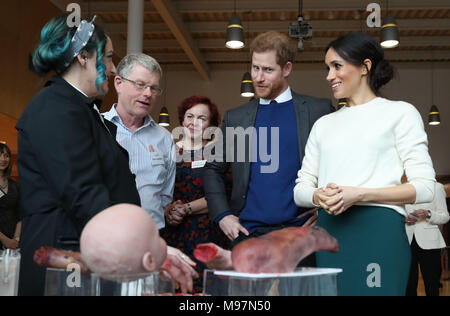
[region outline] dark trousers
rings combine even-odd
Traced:
[[[412,256],[410,274],[406,292],[406,296],[417,296],[418,276],[418,267],[420,264],[420,267],[425,287],[426,296],[439,296],[439,286],[442,269],[441,264],[441,250],[439,249],[423,250],[417,243],[414,236],[411,245],[411,250]]]
[[[238,243],[239,243],[245,240],[261,236],[273,231],[282,229],[291,226],[283,225],[275,225],[271,226],[266,226],[257,228],[257,229],[248,236],[244,235],[241,231],[238,236],[235,240],[231,241],[231,245],[230,246],[232,250]],[[301,260],[297,266],[298,267],[316,267],[316,260],[315,253],[312,253],[312,254],[306,257],[302,260]]]

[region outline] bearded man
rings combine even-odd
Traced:
[[[295,93],[290,88],[288,78],[292,71],[297,48],[287,35],[272,31],[258,35],[251,43],[252,68],[251,75],[257,98],[226,113],[222,125],[223,157],[222,161],[208,161],[204,171],[205,192],[210,216],[220,227],[232,242],[232,247],[243,240],[265,234],[269,232],[287,227],[314,224],[316,217],[314,211],[297,207],[293,199],[293,191],[297,174],[300,169],[308,136],[314,122],[322,116],[331,113],[334,109],[329,99],[321,99]],[[231,200],[228,204],[224,183],[225,174],[230,164],[232,168],[233,182]],[[310,256],[301,261],[301,266],[315,266],[314,257]],[[241,137],[245,140],[235,141]]]

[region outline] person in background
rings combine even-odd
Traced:
[[[439,287],[442,270],[441,263],[441,249],[447,247],[438,225],[446,224],[450,218],[447,208],[444,186],[440,183],[436,181],[435,190],[435,194],[432,203],[414,204],[410,204],[406,205],[406,210],[408,215],[406,219],[406,230],[411,248],[412,257],[410,274],[406,294],[408,296],[417,296],[418,274],[418,270],[419,264],[425,287],[426,296],[439,296]]]
[[[9,148],[6,144],[0,143],[0,246],[7,249],[19,249],[19,244],[21,229],[21,222],[20,220],[21,216],[19,206],[19,186],[17,182],[10,178],[13,164],[11,156],[11,152]]]
[[[251,74],[257,98],[235,109],[226,112],[222,125],[223,143],[223,161],[208,162],[204,171],[205,193],[211,218],[218,223],[223,232],[232,242],[232,247],[245,239],[255,237],[287,227],[308,225],[314,222],[315,216],[307,209],[298,207],[293,200],[292,191],[295,185],[296,172],[300,167],[309,133],[315,121],[322,116],[331,113],[334,109],[330,100],[297,94],[290,88],[288,79],[293,69],[297,47],[286,35],[272,30],[258,35],[252,42],[250,47],[252,62]],[[224,179],[229,166],[232,166],[233,184],[230,204],[227,200]],[[300,266],[315,266],[314,255],[304,259]],[[243,142],[233,142],[229,141],[240,137]],[[272,159],[266,159],[265,154],[270,154]],[[250,134],[244,136],[239,131]]]
[[[184,252],[191,255],[198,244],[213,242],[225,249],[229,249],[228,240],[218,226],[208,217],[208,207],[204,195],[203,169],[207,160],[207,147],[213,145],[214,139],[208,139],[206,129],[217,128],[219,121],[219,115],[217,107],[207,96],[191,96],[181,102],[178,108],[179,122],[183,129],[182,139],[176,143],[176,150],[181,159],[176,165],[176,176],[174,194],[174,202],[170,204],[165,213],[167,226],[161,232],[162,236],[170,246],[178,248]],[[203,263],[193,258],[197,264],[196,269],[200,277],[194,283],[195,292],[201,293],[203,284],[203,271],[206,267]]]
[[[128,151],[130,158],[130,169],[136,176],[136,183],[141,201],[141,205],[152,217],[159,229],[165,227],[164,213],[172,200],[176,169],[174,157],[174,143],[170,132],[157,124],[149,114],[155,103],[157,96],[161,95],[160,81],[162,76],[162,70],[156,59],[144,54],[130,54],[123,58],[118,65],[114,83],[118,98],[118,102],[111,107],[110,111],[104,113],[104,117],[118,127],[115,137],[119,144]]]
[[[344,272],[339,275],[338,289],[339,295],[405,295],[411,260],[411,253],[405,230],[405,204],[430,202],[434,194],[435,173],[428,151],[428,143],[421,116],[414,106],[406,102],[389,100],[379,96],[379,89],[393,78],[394,70],[384,56],[384,52],[379,43],[365,33],[350,33],[331,42],[326,49],[325,63],[328,69],[327,79],[336,99],[347,98],[347,104],[337,111],[321,118],[314,124],[306,148],[305,154],[294,191],[294,199],[298,205],[306,207],[320,207],[317,224],[325,229],[338,240],[340,250],[336,254],[317,252],[317,267],[342,268]],[[404,172],[410,182],[402,184],[400,180]]]
[[[100,26],[92,22],[82,21],[79,26],[69,27],[67,23],[68,13],[52,19],[43,27],[39,44],[30,57],[30,69],[42,77],[52,72],[57,73],[34,98],[30,101],[16,125],[18,132],[18,165],[21,193],[21,208],[23,209],[22,234],[20,242],[21,254],[21,262],[19,282],[19,295],[44,295],[45,270],[33,262],[34,252],[42,246],[48,246],[60,249],[79,251],[79,238],[86,223],[99,212],[115,204],[124,203],[140,205],[140,201],[133,176],[128,165],[128,156],[125,150],[119,146],[104,123],[93,98],[108,93],[108,78],[116,72],[113,62],[113,44]]]

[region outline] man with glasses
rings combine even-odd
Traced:
[[[118,102],[112,106],[109,112],[104,113],[104,117],[115,125],[118,129],[112,128],[111,132],[121,146],[128,150],[131,171],[136,175],[136,184],[141,200],[141,205],[152,217],[159,229],[165,227],[164,212],[172,200],[176,169],[175,162],[172,156],[174,145],[170,132],[158,125],[149,114],[162,90],[159,86],[162,73],[161,67],[155,59],[145,54],[128,54],[118,65],[114,83],[118,96]]]

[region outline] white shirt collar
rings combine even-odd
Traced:
[[[89,98],[84,92],[77,87],[68,81],[66,79],[65,81],[75,89],[85,96]]]
[[[292,100],[292,95],[290,87],[288,85],[288,88],[282,93],[274,99],[278,103],[283,103]],[[261,103],[259,104],[271,104],[269,103],[273,100],[269,99],[266,99],[260,98],[259,102]]]
[[[66,82],[70,85],[75,89],[85,96],[85,97],[89,98],[84,92],[77,87],[72,84],[66,80]],[[96,104],[94,102],[93,106],[96,111],[100,114],[99,110]],[[101,116],[101,118],[103,122],[103,118]]]
[[[119,115],[116,110],[116,107],[117,103],[115,103],[108,112],[103,113],[105,118],[112,122],[115,121],[120,123],[123,125],[124,125]],[[147,115],[144,120],[144,123],[142,127],[141,125],[141,128],[148,125],[153,126],[157,125],[150,115]]]

